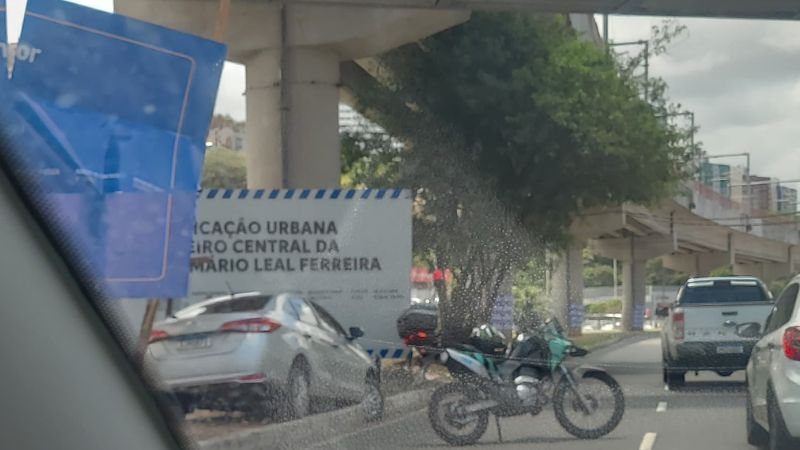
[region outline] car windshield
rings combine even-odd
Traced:
[[[79,281],[140,377],[199,448],[355,448],[418,448],[478,445],[490,448],[740,450],[752,447],[800,449],[800,296],[795,278],[800,270],[800,177],[800,1],[597,0],[0,0],[0,167],[69,264],[60,272]],[[26,335],[8,341],[27,359],[2,363],[16,373],[35,370],[29,361],[75,362],[93,368],[82,346],[59,332],[50,348],[26,348]],[[34,428],[46,403],[7,407]],[[43,301],[8,295],[0,311]],[[33,268],[9,262],[0,271],[19,279]],[[530,356],[508,359],[501,354],[514,341]],[[50,336],[30,313],[29,333]],[[88,423],[83,431],[115,429],[112,425]],[[542,333],[547,322],[559,333]]]

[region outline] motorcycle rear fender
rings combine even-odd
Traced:
[[[485,367],[478,361],[466,353],[451,349],[446,349],[445,351],[448,356],[448,363],[456,362],[478,376],[484,378],[490,378],[489,374]]]
[[[577,379],[580,379],[591,373],[596,373],[605,374],[608,372],[604,369],[599,367],[587,365],[583,365],[578,367],[573,370],[575,374]]]

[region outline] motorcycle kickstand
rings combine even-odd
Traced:
[[[498,433],[498,439],[499,443],[503,443],[502,430],[501,432],[500,417],[496,415],[495,416],[495,420]]]

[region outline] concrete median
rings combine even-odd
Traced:
[[[372,425],[364,420],[360,405],[357,405],[334,411],[315,415],[299,420],[283,423],[266,425],[262,427],[238,432],[215,438],[200,441],[198,447],[203,450],[250,450],[273,449],[307,448],[317,442],[339,435],[357,430]],[[431,389],[421,389],[386,397],[384,420],[423,408],[430,397]]]

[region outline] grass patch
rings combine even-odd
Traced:
[[[570,338],[576,345],[590,350],[596,347],[621,338],[631,334],[629,333],[619,332],[615,332],[607,332],[587,333],[580,336],[572,337]]]

